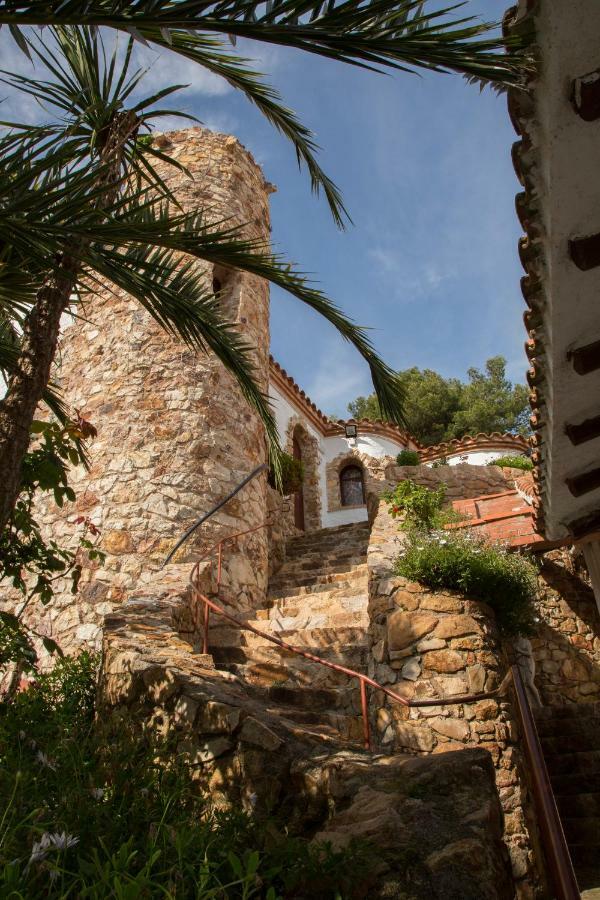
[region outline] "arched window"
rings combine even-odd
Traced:
[[[341,471],[339,476],[341,501],[342,506],[346,506],[365,505],[363,473],[361,466],[352,464],[344,467]]]

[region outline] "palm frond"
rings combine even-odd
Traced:
[[[0,22],[13,26],[61,24],[103,26],[128,31],[136,38],[190,54],[195,52],[185,43],[188,32],[212,32],[293,47],[340,61],[366,67],[393,68],[412,71],[423,68],[481,76],[493,82],[520,84],[525,63],[522,52],[529,42],[526,36],[503,37],[500,32],[490,37],[498,23],[477,22],[474,17],[454,18],[450,16],[465,3],[458,2],[442,9],[427,11],[426,0],[269,0],[178,0],[139,0],[135,3],[119,0],[51,0],[43,4],[21,0],[0,0]]]
[[[277,427],[269,400],[258,387],[252,357],[253,348],[244,340],[237,325],[226,320],[221,313],[219,299],[206,289],[204,277],[197,264],[191,260],[183,261],[179,254],[161,248],[138,245],[125,250],[103,246],[96,249],[85,277],[93,285],[109,283],[135,297],[157,322],[176,338],[182,339],[194,350],[204,352],[211,351],[235,377],[244,397],[259,415],[264,425],[271,453],[276,457],[280,451]]]

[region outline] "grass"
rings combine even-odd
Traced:
[[[287,835],[285,827],[274,821],[259,821],[241,812],[216,812],[201,798],[173,748],[144,737],[124,718],[114,715],[95,719],[95,659],[84,652],[77,660],[61,659],[51,675],[39,677],[36,685],[9,704],[0,704],[0,897],[4,900],[87,898],[91,900],[146,900],[150,898],[193,898],[197,900],[297,897],[330,898],[352,897],[351,884],[360,882],[368,868],[365,851],[356,846],[343,853]]]

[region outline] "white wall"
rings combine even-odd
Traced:
[[[359,434],[356,440],[339,436],[325,437],[312,426],[304,416],[300,405],[295,406],[275,388],[272,384],[268,390],[274,411],[280,438],[284,441],[290,419],[294,417],[300,417],[307,431],[319,441],[320,456],[319,463],[319,479],[322,515],[322,527],[332,527],[338,525],[367,520],[367,508],[342,509],[330,513],[327,508],[326,465],[342,453],[356,452],[378,458],[389,456],[394,458],[407,445],[373,434]]]
[[[466,463],[471,465],[484,466],[494,460],[507,455],[516,455],[510,453],[505,448],[501,450],[471,451],[445,457],[449,465],[457,465],[462,463]],[[427,463],[429,467],[433,463]]]

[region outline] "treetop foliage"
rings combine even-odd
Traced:
[[[488,433],[496,431],[528,434],[528,391],[524,385],[511,383],[506,376],[506,360],[501,355],[488,359],[483,372],[473,367],[468,370],[468,382],[462,382],[456,378],[446,379],[434,370],[414,367],[397,372],[397,378],[405,399],[405,413],[409,431],[422,445],[429,446],[471,434]],[[365,397],[359,397],[347,405],[353,418],[379,419],[383,418],[375,393]]]

